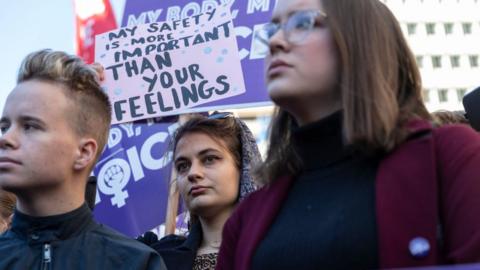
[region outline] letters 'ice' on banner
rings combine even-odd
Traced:
[[[171,136],[179,125],[174,117],[160,119],[156,118],[115,125],[111,126],[108,142],[106,148],[94,169],[93,175],[97,176],[97,183],[98,189],[96,198],[94,214],[97,221],[113,228],[131,237],[135,237],[165,222],[166,209],[170,179],[173,154],[169,148]]]
[[[203,13],[178,20],[145,24],[122,28],[96,36],[95,53],[96,62],[101,63],[105,68],[104,90],[110,98],[113,110],[112,120],[114,124],[161,116],[199,111],[195,106],[246,93],[241,63],[230,10],[227,6],[219,6]]]

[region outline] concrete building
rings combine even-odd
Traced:
[[[461,101],[464,95],[469,91],[480,85],[480,0],[382,0],[390,8],[400,22],[405,35],[415,55],[422,75],[424,99],[430,112],[441,109],[452,110],[463,110]]]

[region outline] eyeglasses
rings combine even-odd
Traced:
[[[316,10],[305,10],[301,11],[298,11],[289,16],[286,22],[282,24],[273,22],[270,22],[264,25],[264,26],[256,35],[256,39],[263,43],[267,45],[269,44],[271,38],[281,29],[283,30],[286,39],[289,43],[294,44],[300,44],[309,34],[315,26],[317,17],[319,17],[323,20],[327,19],[327,15],[323,12]]]

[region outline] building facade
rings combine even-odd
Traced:
[[[444,110],[463,110],[462,99],[464,95],[480,85],[480,0],[382,0],[390,8],[400,22],[405,35],[414,53],[422,75],[424,99],[429,111]]]

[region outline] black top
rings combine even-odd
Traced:
[[[192,270],[194,266],[194,262],[197,255],[197,252],[203,237],[201,225],[199,222],[193,224],[191,229],[187,237],[176,235],[168,235],[157,241],[150,242],[142,241],[147,244],[160,254],[164,260],[167,269],[186,270]]]
[[[26,215],[18,211],[14,213],[12,228],[0,236],[0,269],[113,269],[117,270],[124,269],[166,269],[160,256],[151,249],[108,228],[96,223],[88,206],[85,204],[79,208],[66,214],[44,217],[34,217]]]
[[[379,159],[360,154],[349,147],[344,146],[341,126],[342,114],[338,112],[320,121],[298,128],[294,128],[292,138],[304,166],[304,170],[296,179],[278,215],[254,253],[252,261],[252,269],[367,269],[376,268],[378,264],[376,223],[375,212],[375,180]]]

